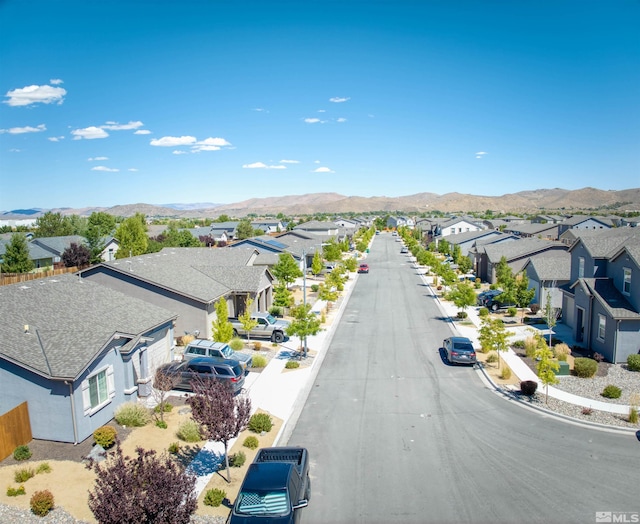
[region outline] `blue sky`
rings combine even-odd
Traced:
[[[278,1],[0,0],[0,211],[32,207],[48,208],[201,202],[230,203],[250,198],[323,192],[363,196],[399,196],[424,192],[499,195],[530,189],[595,187],[610,190],[640,187],[640,3],[636,0],[471,1],[393,0]]]

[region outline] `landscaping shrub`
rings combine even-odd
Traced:
[[[540,305],[536,303],[529,305],[529,308],[532,314],[536,315],[540,310]]]
[[[166,421],[162,420],[156,420],[155,425],[160,428],[163,429],[167,429],[168,425],[167,425]]]
[[[567,356],[571,354],[571,350],[568,345],[564,343],[559,343],[561,344],[558,344],[553,347],[553,351],[556,358],[560,360],[560,356],[562,355]]]
[[[507,310],[507,316],[511,317],[515,317],[517,314],[517,309],[513,307],[509,307]]]
[[[180,444],[177,442],[172,442],[168,447],[168,452],[171,454],[178,454],[180,451]]]
[[[260,355],[256,355],[253,359],[252,366],[254,368],[263,368],[266,366],[267,362],[266,358]]]
[[[21,445],[16,448],[13,453],[13,458],[18,461],[21,461],[29,459],[32,455],[32,453],[27,445]]]
[[[588,358],[583,357],[575,358],[574,365],[574,370],[577,376],[583,378],[589,378],[594,376],[597,371],[598,364],[595,360]]]
[[[173,405],[165,401],[163,407],[163,412],[168,413],[166,412],[171,412],[173,408]],[[154,412],[156,413],[160,413],[160,404],[159,404],[154,407]]]
[[[250,449],[254,449],[258,448],[259,444],[257,437],[253,436],[247,436],[244,441],[242,445]]]
[[[277,317],[282,317],[283,313],[283,311],[282,307],[278,306],[273,306],[269,308],[269,313],[274,316]]]
[[[523,395],[529,396],[533,396],[536,392],[538,384],[536,381],[525,380],[527,381],[522,381],[520,384],[520,390]]]
[[[181,423],[176,433],[176,436],[183,441],[192,443],[201,441],[202,439],[200,425],[192,420],[188,420]]]
[[[509,367],[505,366],[504,368],[503,366],[500,376],[500,378],[504,380],[508,380],[511,378],[512,374],[511,370]]]
[[[32,468],[25,468],[17,470],[14,474],[14,481],[19,484],[23,483],[34,477],[35,473]]]
[[[633,424],[637,424],[638,422],[638,408],[634,406],[631,406],[629,412],[628,421]]]
[[[607,398],[616,399],[620,398],[622,391],[619,387],[610,384],[606,386],[601,394],[603,397]]]
[[[210,489],[206,491],[203,501],[205,505],[216,507],[219,507],[223,501],[226,497],[226,492],[222,490],[215,488],[217,489]]]
[[[93,436],[96,443],[106,449],[112,446],[116,442],[117,432],[115,428],[111,426],[106,425],[97,429],[93,432]]]
[[[524,340],[516,340],[511,344],[513,348],[515,348],[524,349],[525,345],[525,344]]]
[[[310,286],[312,292],[317,293],[319,289],[319,285],[317,284],[312,284],[311,287]]]
[[[233,351],[238,351],[244,348],[244,341],[238,337],[234,337],[229,343],[229,345]]]
[[[489,310],[485,307],[481,307],[478,311],[479,318],[480,317],[485,317],[489,315]]]
[[[127,402],[118,407],[114,415],[114,418],[119,425],[127,427],[141,427],[146,425],[151,419],[149,410],[142,405],[135,402]]]
[[[50,463],[44,462],[39,465],[36,469],[36,474],[47,473],[51,473],[52,469],[49,464]]]
[[[592,357],[595,361],[599,363],[604,361],[605,360],[604,356],[600,353],[596,352],[595,351]]]
[[[246,460],[246,456],[244,452],[243,451],[239,451],[229,457],[229,465],[232,467],[241,467],[245,464]]]
[[[299,362],[290,360],[285,364],[285,368],[288,369],[295,369],[299,368],[300,365]]]
[[[34,493],[30,500],[30,504],[31,510],[34,514],[42,517],[47,515],[54,507],[54,498],[52,493],[48,490],[44,490],[42,491],[38,491]]]
[[[495,351],[490,351],[487,356],[486,358],[486,362],[489,363],[495,363],[499,361],[499,356],[497,352]]]
[[[584,415],[590,415],[593,413],[593,409],[590,407],[583,407],[581,413]]]
[[[627,357],[627,364],[628,370],[633,371],[640,371],[640,354],[632,354]]]
[[[26,494],[26,490],[25,490],[24,486],[19,486],[18,488],[14,488],[10,487],[7,488],[7,496],[11,497],[15,497],[17,496]]]
[[[273,423],[271,417],[266,413],[256,413],[252,415],[249,421],[248,428],[251,431],[255,433],[269,432],[273,428]]]
[[[457,318],[461,319],[465,319],[468,317],[468,313],[465,311],[458,311],[457,314]]]
[[[526,356],[530,358],[535,358],[535,354],[538,348],[538,340],[534,337],[527,337],[524,341],[524,347]]]
[[[565,363],[568,359],[568,357],[566,354],[562,353],[561,353],[556,356],[556,357],[558,361],[565,361]]]
[[[262,347],[262,342],[260,341],[255,341],[254,340],[253,345],[255,351],[260,351]]]
[[[476,278],[475,282],[474,283],[474,288],[476,289],[480,289],[481,287],[481,282],[479,278]]]

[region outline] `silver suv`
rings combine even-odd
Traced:
[[[183,360],[189,360],[200,357],[208,357],[220,360],[229,359],[234,360],[240,363],[245,373],[248,373],[249,368],[253,366],[252,356],[247,354],[235,351],[230,348],[228,344],[224,343],[201,339],[197,339],[188,344],[184,351]]]

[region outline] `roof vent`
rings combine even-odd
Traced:
[[[24,326],[24,333],[26,334],[30,334],[29,327],[28,323],[27,325],[26,323]]]

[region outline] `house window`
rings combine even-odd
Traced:
[[[580,257],[579,259],[578,278],[582,278],[584,277],[585,261],[584,257]]]
[[[113,366],[108,366],[99,370],[83,381],[81,385],[83,400],[84,413],[89,415],[97,411],[109,403],[111,399],[115,396],[115,392]]]
[[[603,315],[598,315],[598,339],[602,341],[604,341],[605,337],[606,327],[606,317]]]
[[[631,290],[631,275],[632,273],[630,268],[623,268],[623,287],[622,292],[627,295],[630,294]]]

